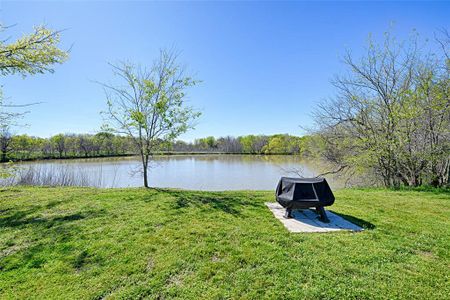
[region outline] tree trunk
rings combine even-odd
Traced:
[[[141,155],[143,167],[144,186],[145,188],[149,188],[148,181],[148,160],[149,160],[148,156],[142,153]]]
[[[147,188],[149,187],[148,182],[148,169],[146,164],[144,162],[143,167],[144,168],[143,171],[144,183],[144,187]]]

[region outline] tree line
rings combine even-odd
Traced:
[[[0,134],[0,157],[2,162],[35,159],[63,158],[82,157],[93,157],[119,155],[123,155],[133,153],[129,138],[108,133],[88,134],[58,134],[48,138],[35,137],[24,134],[20,135],[14,135],[4,132]]]
[[[239,137],[203,138],[190,143],[176,140],[180,135],[193,128],[200,113],[185,102],[188,90],[199,82],[188,75],[178,60],[178,52],[171,50],[162,50],[154,63],[146,66],[127,62],[111,65],[113,74],[118,81],[111,83],[100,83],[105,92],[107,110],[102,114],[105,118],[104,132],[92,135],[61,134],[45,139],[23,135],[13,136],[11,131],[23,113],[16,113],[11,110],[25,106],[6,102],[0,90],[0,160],[65,157],[82,157],[131,154],[137,154],[141,157],[144,185],[148,188],[147,173],[149,159],[155,152],[212,152],[266,154],[300,154],[325,160],[332,168],[323,174],[341,173],[348,177],[376,178],[369,184],[380,183],[388,187],[431,185],[436,186],[448,186],[450,182],[450,35],[444,28],[431,42],[422,43],[415,31],[410,39],[401,41],[388,32],[380,43],[370,40],[363,55],[359,58],[349,51],[341,58],[346,71],[336,76],[332,83],[336,89],[335,95],[316,106],[314,110],[315,126],[307,137],[300,138],[287,135],[252,135]],[[0,41],[0,76],[19,74],[24,77],[42,73],[53,72],[53,65],[63,63],[68,57],[68,52],[58,48],[61,33],[41,26],[35,28],[33,32],[12,42],[7,38]],[[9,28],[0,27],[0,33]]]
[[[236,137],[230,136],[216,138],[211,136],[195,140],[193,143],[189,143],[182,141],[177,141],[170,146],[176,151],[187,152],[211,152],[230,153],[253,154],[300,154],[302,149],[305,138],[286,134],[276,134],[274,135],[248,135]]]
[[[18,135],[13,135],[3,130],[0,134],[0,158],[1,162],[11,161],[59,158],[78,158],[131,155],[140,154],[130,137],[106,132],[102,132],[95,134],[58,134],[48,138],[35,137],[24,134]],[[180,140],[169,142],[160,141],[159,147],[153,149],[153,154],[158,153],[219,153],[242,154],[300,154],[305,142],[305,138],[284,134],[269,135],[250,135],[235,137],[229,136],[216,138],[212,136],[197,139],[192,142],[187,142]]]

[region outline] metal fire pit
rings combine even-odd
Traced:
[[[276,191],[276,201],[286,209],[285,218],[292,218],[292,211],[298,209],[315,208],[320,220],[323,222],[329,222],[324,207],[332,205],[334,202],[335,198],[325,178],[296,178],[282,177],[279,182]]]

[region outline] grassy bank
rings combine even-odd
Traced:
[[[273,298],[290,299],[306,298],[337,299],[349,298],[370,299],[445,299],[450,293],[449,282],[450,246],[450,194],[445,192],[391,191],[381,190],[343,190],[336,192],[337,201],[331,210],[365,227],[362,233],[289,234],[265,206],[264,202],[273,201],[273,194],[268,192],[193,192],[168,190],[68,188],[36,188],[20,187],[0,190],[0,298],[59,298],[74,299],[126,298],[249,299]]]

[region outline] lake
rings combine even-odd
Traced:
[[[281,176],[296,176],[295,171],[301,171],[304,177],[310,177],[320,173],[314,165],[301,160],[298,156],[276,155],[267,156],[251,155],[218,155],[181,155],[155,156],[149,172],[149,184],[153,187],[165,187],[198,190],[220,191],[227,190],[275,190],[278,181]],[[19,164],[23,170],[31,168],[40,174],[70,174],[75,177],[83,178],[81,185],[104,187],[139,187],[143,185],[139,168],[140,164],[139,158],[135,157],[119,158],[78,159],[64,160],[54,160],[27,162]],[[329,179],[331,186],[336,188],[340,185]]]

